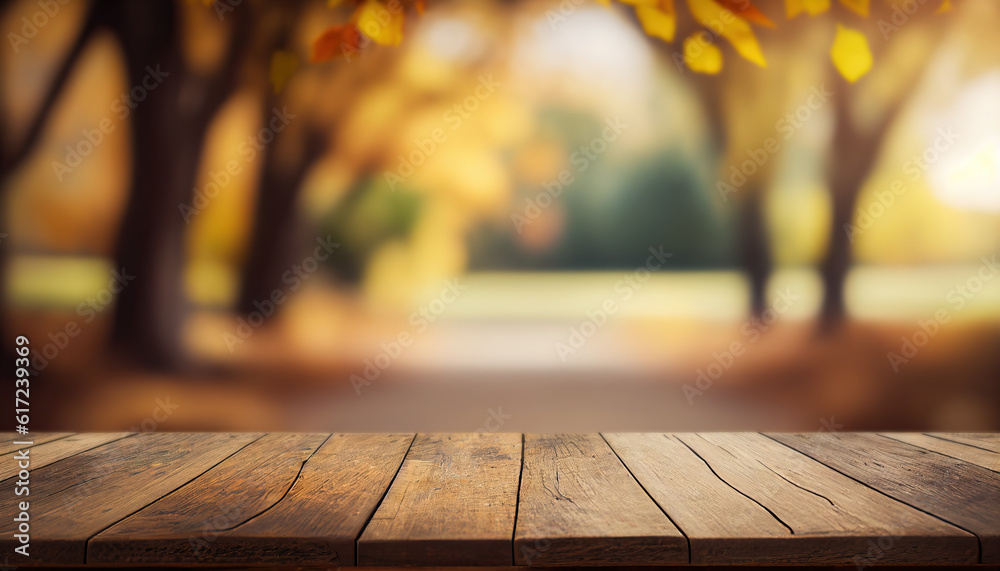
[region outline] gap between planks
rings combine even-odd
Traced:
[[[834,471],[862,486],[901,504],[968,532],[976,538],[980,552],[979,557],[982,561],[982,540],[978,534],[945,518],[897,497],[822,460],[798,449],[769,434],[760,435],[819,465]],[[168,492],[115,521],[90,536],[84,544],[84,562],[88,560],[88,546],[95,536],[156,502],[170,497],[269,434],[265,433],[248,442]],[[601,439],[631,478],[686,540],[688,563],[692,561],[691,538],[668,511],[654,496],[603,433],[598,433]],[[355,550],[354,565],[359,564],[358,545],[371,520],[382,506],[420,434],[413,434],[399,464],[368,517],[354,538]],[[512,563],[517,563],[516,546],[517,524],[520,516],[521,496],[526,457],[525,452],[525,434],[520,434],[520,457],[514,505],[514,522],[510,540]],[[899,446],[921,450],[954,462],[962,462],[988,470],[992,469],[937,450],[922,447],[917,444],[894,438],[890,435],[880,434],[880,438]],[[331,437],[328,433],[325,440],[302,462],[296,475],[282,496],[262,511],[249,518],[245,523],[263,514],[280,503],[295,485],[307,464]],[[709,468],[720,481],[770,512],[770,510],[724,479],[717,473],[710,463],[686,443],[680,441]],[[935,438],[949,445],[962,446],[988,453],[994,453],[986,448],[930,434],[925,436]],[[111,441],[78,451],[52,462],[54,463],[116,442]],[[780,477],[791,485],[829,500],[820,494],[800,486],[775,472],[776,476]],[[35,446],[58,442],[72,436],[72,432]],[[772,516],[794,534],[793,530],[772,512]],[[124,435],[123,439],[135,435]]]
[[[393,483],[396,479],[402,466],[410,452],[412,446],[418,435],[419,434],[415,432],[409,443],[400,463],[380,498],[364,523],[361,527],[356,536],[354,541],[355,545],[354,560],[355,558],[355,566],[360,566],[358,559],[358,555],[359,551],[358,546],[362,535],[370,522],[384,501]]]
[[[84,543],[84,565],[88,564],[88,553],[91,540],[99,534],[159,501],[182,489],[238,453],[259,440],[265,437],[269,433],[261,433],[258,437],[245,444],[196,475],[167,493],[157,498],[142,506],[125,516],[106,526],[95,533],[91,534]]]
[[[887,479],[882,485],[891,489],[887,490],[867,480],[879,478],[872,475],[872,470],[859,468],[848,461],[836,461],[838,454],[835,446],[829,446],[818,453],[815,449],[809,450],[820,434],[833,439],[847,438],[862,439],[874,436],[894,445],[903,452],[912,451],[939,457],[952,463],[953,468],[969,468],[964,471],[983,471],[987,474],[992,474],[988,469],[966,461],[930,451],[911,444],[872,433],[813,433],[807,434],[815,441],[803,443],[798,439],[802,434],[786,433],[761,433],[765,436],[836,471],[849,478],[889,498],[970,534],[976,539],[978,555],[976,563],[1000,563],[1000,550],[998,538],[999,528],[992,528],[978,520],[979,512],[970,513],[967,505],[954,509],[943,501],[932,510],[916,504],[927,504],[923,500],[930,497],[932,502],[939,494],[917,496],[907,500],[914,495],[905,493],[907,488],[902,483]],[[990,512],[987,508],[986,516],[996,519],[1000,513],[1000,508]],[[962,482],[974,485],[980,482],[973,477]],[[802,449],[782,440],[789,439],[799,444]],[[884,457],[888,450],[881,450]],[[1000,494],[992,498],[995,502]],[[828,459],[823,460],[824,452]],[[956,519],[965,522],[959,524]],[[917,470],[918,476],[923,474]],[[1000,486],[994,492],[1000,491]],[[984,546],[984,541],[990,542]]]

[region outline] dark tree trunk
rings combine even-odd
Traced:
[[[834,182],[831,189],[832,195],[832,226],[827,252],[820,265],[820,274],[824,289],[820,313],[820,332],[828,332],[836,329],[846,316],[846,305],[845,290],[846,278],[852,264],[851,242],[845,229],[852,221],[858,193],[863,180],[847,180],[846,176]]]
[[[112,341],[144,366],[163,370],[176,368],[182,364],[181,331],[186,310],[182,286],[184,218],[179,207],[191,204],[204,137],[212,117],[235,86],[237,54],[246,35],[239,10],[229,18],[235,25],[222,69],[209,78],[196,76],[185,69],[178,9],[174,2],[120,2],[101,2],[125,55],[129,87],[139,86],[158,67],[168,75],[131,110],[132,168],[129,196],[122,220],[115,252],[115,270],[135,276],[117,297]]]
[[[0,316],[0,343],[4,344],[0,352],[5,362],[12,362],[14,356],[13,349],[13,340],[16,333],[7,331],[10,309],[7,297],[8,285],[8,268],[11,237],[6,232],[6,222],[8,218],[6,194],[11,177],[24,162],[35,151],[47,124],[52,110],[60,97],[79,59],[100,22],[100,10],[92,6],[88,11],[74,41],[56,70],[52,80],[41,101],[35,115],[20,140],[12,140],[7,122],[0,118],[0,188],[0,220],[4,224],[0,229],[0,287],[0,295],[3,299],[3,305],[7,313]],[[0,12],[5,12],[11,2],[3,1],[0,5]]]
[[[113,339],[142,363],[162,368],[174,365],[179,357],[179,337],[181,321],[181,230],[177,206],[189,197],[195,175],[204,129],[192,128],[189,113],[182,110],[182,97],[190,108],[197,106],[203,94],[192,90],[185,81],[177,7],[170,1],[143,3],[120,0],[94,3],[45,96],[23,139],[1,155],[5,180],[36,148],[52,110],[90,39],[100,28],[108,28],[120,43],[125,58],[128,89],[147,83],[130,108],[132,161],[130,191],[115,249],[115,270],[124,276],[127,286],[118,294],[113,331]],[[158,77],[158,69],[167,74]]]
[[[327,136],[321,129],[298,126],[298,129],[285,129],[275,134],[275,139],[260,152],[263,162],[257,193],[257,198],[247,256],[242,269],[240,293],[236,303],[236,312],[246,314],[256,310],[254,303],[268,300],[275,289],[283,289],[282,276],[291,266],[301,238],[298,221],[298,201],[301,186],[310,169],[326,150]],[[262,54],[267,57],[276,50],[285,48],[306,4],[302,2],[282,4],[283,9],[271,14],[263,13],[257,18],[263,22],[276,22],[263,44]],[[260,86],[269,93],[264,99],[261,119],[262,125],[266,125],[273,115],[273,109],[280,107],[279,99],[268,86]],[[281,145],[290,144],[289,137],[304,136],[297,153],[282,153]]]
[[[136,277],[118,294],[112,339],[141,363],[159,369],[169,369],[179,361],[181,353],[179,344],[183,299],[179,283],[183,270],[181,251],[183,235],[178,205],[189,202],[201,146],[199,133],[192,129],[191,118],[180,111],[185,79],[179,43],[177,8],[172,2],[133,3],[123,2],[117,5],[112,27],[125,52],[128,86],[140,85],[147,73],[146,66],[159,67],[168,75],[131,112],[132,168],[129,195],[119,231],[115,253],[115,270]]]
[[[828,72],[834,93],[835,119],[833,143],[827,168],[827,178],[830,187],[832,208],[831,227],[827,252],[819,267],[824,290],[817,330],[822,334],[834,332],[846,319],[845,284],[853,259],[851,226],[861,190],[871,173],[886,134],[903,106],[907,96],[913,92],[923,78],[923,68],[916,69],[896,80],[896,100],[884,103],[884,111],[880,117],[865,125],[858,125],[852,120],[853,100],[857,95],[856,90],[829,63]],[[870,38],[880,35],[879,23],[891,18],[893,8],[889,3],[876,5],[872,3],[872,16],[865,21],[863,30]],[[941,22],[928,27],[925,32],[924,53],[912,54],[908,57],[929,59],[936,42],[948,28]],[[882,61],[893,35],[888,41],[872,42],[873,57],[876,62]],[[844,6],[833,4],[842,17],[850,15]]]
[[[750,291],[750,309],[754,316],[761,316],[767,307],[766,288],[773,266],[765,208],[765,195],[760,185],[748,186],[739,192],[745,193],[738,204],[739,214],[739,252],[742,268],[748,279]]]
[[[283,289],[282,275],[292,265],[300,236],[295,230],[301,227],[297,222],[298,199],[302,184],[309,170],[326,148],[325,138],[320,133],[307,137],[303,151],[294,160],[293,165],[281,160],[278,153],[269,147],[264,150],[265,162],[259,185],[253,232],[242,274],[242,286],[236,309],[241,315],[255,310],[254,302],[262,302],[269,299],[273,291]]]
[[[731,197],[736,200],[736,221],[738,242],[736,252],[738,268],[747,275],[749,290],[749,304],[752,315],[759,317],[767,307],[766,285],[773,268],[768,228],[764,209],[767,180],[750,180]],[[700,74],[684,69],[685,80],[693,87],[705,112],[709,139],[718,164],[717,174],[721,175],[729,166],[723,164],[730,141],[727,131],[727,118],[722,92],[726,87],[720,76]],[[687,10],[677,10],[678,19],[675,40],[677,45],[692,33],[706,30],[703,26],[692,18]],[[727,52],[727,65],[751,65]],[[669,64],[676,65],[675,53],[671,51]],[[715,192],[714,184],[710,192]]]
[[[830,185],[832,208],[831,229],[827,251],[819,267],[824,289],[819,318],[819,333],[828,333],[837,329],[846,317],[845,283],[853,261],[850,229],[859,194],[873,167],[886,129],[891,120],[892,114],[887,115],[879,124],[863,132],[851,120],[851,98],[853,94],[849,84],[837,75],[834,93],[836,116],[827,179]]]

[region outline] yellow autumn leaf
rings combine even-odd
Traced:
[[[868,17],[869,13],[869,0],[839,0],[842,5],[861,16]]]
[[[405,16],[400,3],[391,1],[387,3],[380,0],[368,0],[359,7],[354,16],[357,28],[366,36],[378,44],[393,46],[397,45],[402,41]]]
[[[786,14],[788,18],[792,18],[801,13],[806,12],[811,16],[815,16],[826,12],[830,7],[830,0],[786,0]]]
[[[683,46],[685,64],[694,72],[706,74],[716,74],[721,71],[723,64],[722,51],[710,41],[707,33],[700,32],[691,35],[685,39]]]
[[[835,39],[831,48],[831,58],[835,67],[843,77],[852,83],[864,76],[871,68],[873,64],[873,59],[867,39],[864,34],[856,30],[837,24]]]
[[[952,8],[951,0],[943,0],[941,4],[935,13],[941,13],[946,12],[951,10]]]
[[[284,88],[297,70],[299,66],[299,61],[297,56],[293,52],[285,51],[275,51],[272,55],[270,68],[269,79],[275,93],[280,93]]]
[[[635,12],[646,34],[663,39],[668,42],[673,42],[676,28],[676,15],[674,7],[674,0],[660,0],[654,5],[636,5]]]
[[[752,29],[748,22],[724,8],[712,0],[688,0],[688,5],[692,15],[699,23],[727,39],[742,57],[762,67],[766,67],[766,61]]]

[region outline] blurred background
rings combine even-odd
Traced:
[[[356,2],[14,0],[1,3],[0,26],[8,43],[0,51],[0,235],[4,369],[12,372],[16,335],[31,339],[32,430],[590,431],[595,430],[1000,430],[1000,195],[1000,5],[990,0],[919,4],[907,11],[873,0],[867,18],[837,1],[820,12],[796,14],[782,2],[759,2],[760,15],[747,14],[763,59],[738,51],[678,0],[673,42],[658,36],[632,5],[575,0],[364,2],[369,15],[399,7],[368,36],[339,35],[360,10]],[[832,44],[857,42],[854,32],[866,37],[870,71],[862,49],[840,57]]]

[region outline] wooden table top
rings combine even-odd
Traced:
[[[839,433],[793,434],[778,433],[436,434],[153,433],[53,433],[26,435],[0,434],[2,519],[0,539],[9,565],[166,566],[172,565],[427,566],[554,566],[730,564],[868,565],[887,564],[1000,564],[1000,434]],[[17,515],[22,501],[29,501],[29,558],[16,553]],[[18,496],[19,460],[24,439],[31,439],[29,495]]]

